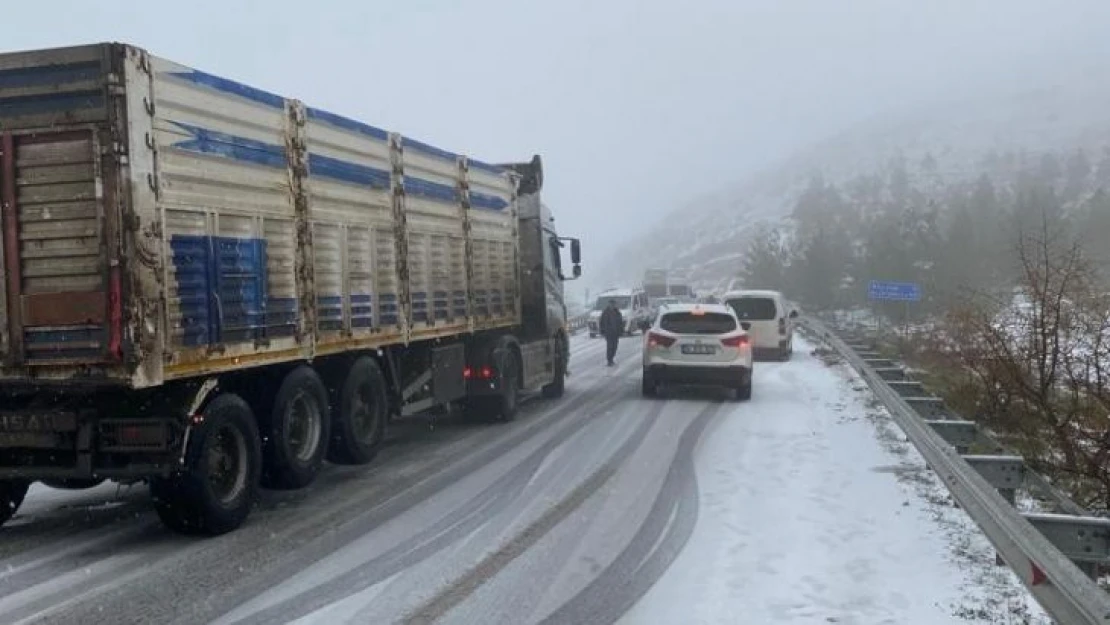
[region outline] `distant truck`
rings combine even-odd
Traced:
[[[696,302],[696,296],[691,286],[683,280],[677,279],[671,279],[667,285],[667,295],[677,299],[681,302],[690,303]]]
[[[662,269],[649,269],[645,271],[643,279],[643,290],[649,299],[653,304],[655,299],[668,296],[668,279],[667,271]]]
[[[245,521],[259,486],[300,489],[313,482],[325,457],[335,463],[367,464],[380,448],[388,419],[457,403],[483,416],[513,419],[522,390],[541,389],[548,398],[562,395],[569,355],[562,281],[581,275],[579,240],[560,238],[540,197],[544,173],[538,156],[525,164],[488,164],[264,91],[152,56],[137,47],[115,43],[0,54],[0,189],[3,235],[0,245],[6,287],[0,291],[0,523],[16,512],[32,480],[67,488],[89,487],[105,479],[149,482],[158,514],[168,526],[180,532],[220,534]],[[573,270],[564,275],[563,252],[568,247]]]

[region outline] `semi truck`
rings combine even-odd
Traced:
[[[375,458],[391,419],[445,407],[503,420],[515,417],[523,393],[535,390],[552,399],[562,395],[569,357],[563,282],[581,276],[579,241],[559,236],[542,196],[543,172],[539,156],[525,162],[493,165],[241,83],[162,59],[130,44],[102,44],[0,54],[0,266],[6,284],[0,291],[0,523],[10,518],[35,480],[60,488],[86,488],[103,481],[148,482],[157,514],[172,530],[193,534],[223,534],[243,524],[261,487],[291,489],[310,486],[324,463],[365,464]]]

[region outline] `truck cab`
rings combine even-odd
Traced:
[[[554,217],[549,207],[542,202],[540,195],[543,181],[542,163],[538,154],[528,163],[504,165],[519,174],[517,206],[520,241],[520,276],[523,325],[522,339],[560,338],[567,340],[567,315],[563,282],[578,278],[581,274],[580,244],[578,239],[560,237],[556,230]],[[563,256],[569,247],[569,275]]]

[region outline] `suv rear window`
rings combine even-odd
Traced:
[[[773,320],[777,318],[777,308],[774,300],[770,298],[758,297],[745,297],[728,300],[727,304],[732,308],[740,320],[751,321],[758,321]]]
[[[719,313],[709,313],[697,315],[687,312],[676,312],[663,315],[660,321],[660,326],[663,330],[678,334],[696,334],[708,335],[723,334],[735,331],[737,327],[735,319],[730,315]]]

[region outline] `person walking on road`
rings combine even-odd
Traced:
[[[624,329],[624,319],[616,305],[615,300],[610,300],[608,305],[601,315],[599,322],[599,331],[605,338],[607,345],[606,357],[608,366],[614,366],[614,361],[619,341]]]

